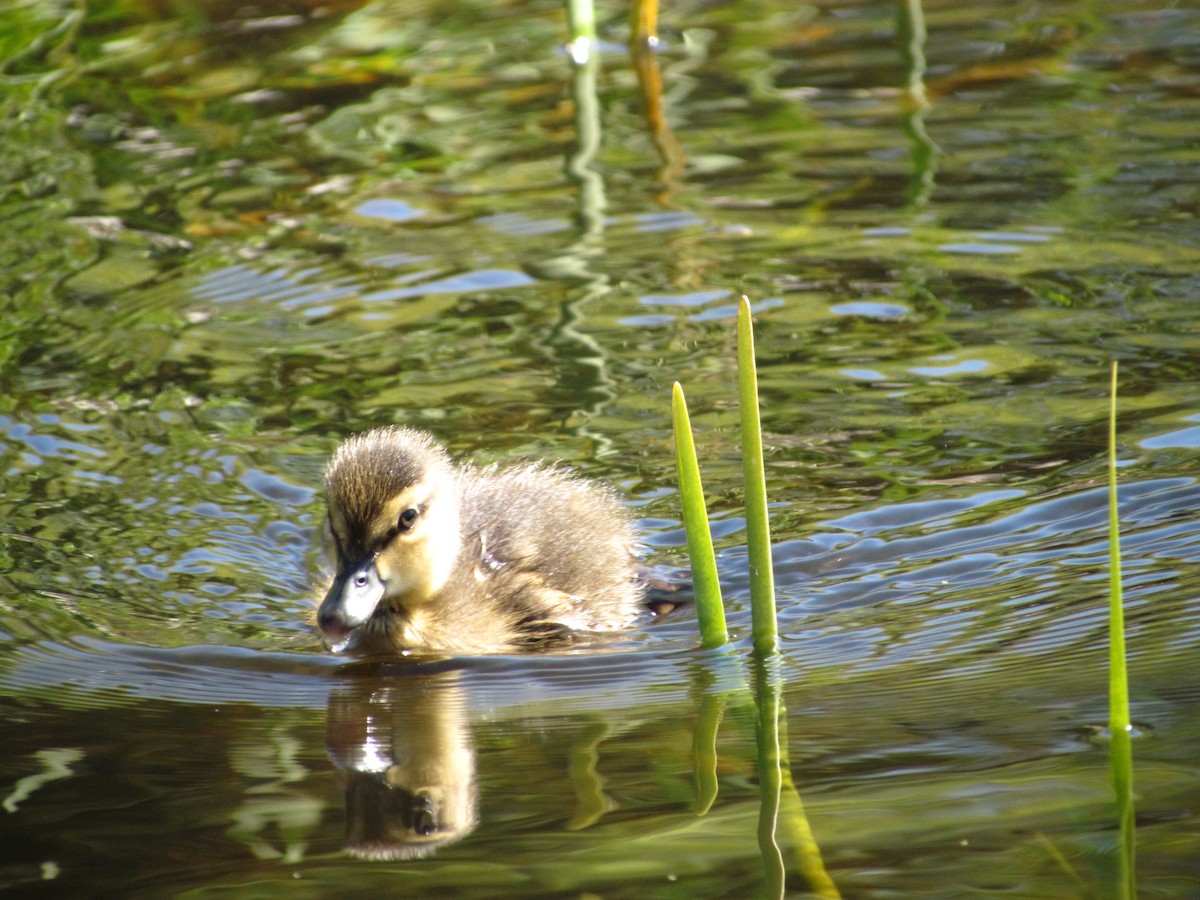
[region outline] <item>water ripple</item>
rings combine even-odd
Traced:
[[[68,641],[48,641],[17,648],[0,673],[0,686],[7,692],[52,700],[56,705],[81,708],[127,703],[133,699],[162,699],[186,703],[213,704],[245,703],[260,707],[304,707],[324,710],[331,687],[341,678],[386,677],[396,679],[454,670],[468,697],[470,707],[487,711],[569,702],[573,710],[621,709],[632,702],[656,703],[678,702],[686,696],[687,680],[670,678],[658,653],[633,650],[612,652],[601,649],[535,657],[485,657],[449,660],[400,659],[384,663],[343,659],[320,653],[279,653],[212,645],[166,648],[134,646],[83,637]],[[647,678],[647,673],[657,669],[661,678]],[[674,680],[676,689],[663,689]]]
[[[1097,656],[1107,645],[1107,491],[1095,488],[1031,503],[980,522],[980,512],[991,506],[1010,510],[1020,491],[990,492],[968,500],[921,502],[845,517],[829,524],[861,536],[849,542],[835,539],[789,542],[775,547],[781,623],[788,655],[810,666],[837,666],[848,671],[896,668],[916,659],[938,660],[945,671],[1022,667],[1035,657],[1065,665],[1072,656]],[[1134,657],[1156,655],[1187,619],[1185,585],[1196,580],[1186,565],[1200,554],[1200,533],[1191,515],[1200,501],[1200,487],[1193,479],[1173,478],[1124,485],[1119,492],[1124,533],[1125,591],[1129,629],[1144,639],[1130,648]],[[725,559],[728,569],[745,558],[736,551]],[[733,620],[745,628],[741,612]]]

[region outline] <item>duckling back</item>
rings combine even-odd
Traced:
[[[609,631],[628,626],[639,608],[642,592],[633,567],[634,536],[628,515],[613,492],[562,469],[533,464],[507,469],[463,467],[461,474],[462,518],[465,551],[474,556],[472,578],[511,623],[515,644],[553,643],[575,631]]]

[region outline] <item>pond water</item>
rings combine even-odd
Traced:
[[[625,7],[602,9],[599,54],[575,69],[564,52],[565,18],[557,3],[113,3],[2,5],[0,397],[0,887],[25,896],[466,896],[738,897],[783,891],[801,897],[1118,896],[1119,844],[1107,745],[1106,426],[1109,362],[1121,361],[1120,473],[1134,741],[1138,888],[1146,896],[1200,896],[1200,481],[1200,226],[1200,10],[1167,2],[779,2],[679,3],[663,9],[658,53],[630,54]],[[308,623],[318,562],[322,466],[340,437],[390,421],[430,429],[457,455],[483,462],[557,458],[621,489],[639,516],[648,562],[668,573],[686,568],[671,449],[670,387],[678,379],[688,392],[735,642],[727,654],[701,650],[688,608],[643,623],[618,642],[552,656],[355,662],[323,653]],[[751,661],[733,353],[735,300],[744,292],[754,303],[783,653],[765,670]],[[777,856],[759,836],[763,774],[755,739],[774,697],[786,763]]]

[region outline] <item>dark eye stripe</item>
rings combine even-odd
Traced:
[[[376,555],[380,552],[401,533],[409,530],[419,517],[424,508],[420,507],[409,507],[402,511],[398,519],[397,524],[392,526],[380,539],[377,544]]]

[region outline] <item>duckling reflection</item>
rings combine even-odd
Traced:
[[[428,434],[410,429],[385,427],[349,438],[338,447],[326,471],[327,525],[337,571],[316,616],[325,647],[336,653],[349,649],[361,654],[415,651],[467,654],[532,650],[568,643],[578,633],[616,631],[633,622],[644,592],[635,572],[631,522],[614,494],[567,471],[535,464],[502,469],[456,464]]]
[[[471,833],[478,823],[475,756],[457,673],[453,671],[418,677],[360,677],[338,686],[330,696],[327,726],[327,753],[345,778],[347,852],[359,858],[377,860],[412,859],[422,857]]]

